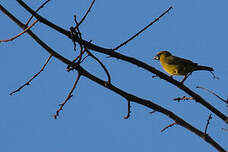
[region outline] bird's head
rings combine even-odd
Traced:
[[[161,55],[162,56],[167,57],[172,55],[170,52],[166,51],[162,51],[158,52],[156,56],[153,58],[156,60],[160,60]]]

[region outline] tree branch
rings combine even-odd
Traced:
[[[14,93],[18,92],[26,86],[30,84],[32,80],[36,78],[44,69],[47,65],[52,56],[53,55],[50,55],[43,66],[42,66],[41,70],[37,73],[28,81],[17,89],[11,92],[9,95],[13,95]]]
[[[212,114],[210,114],[207,120],[207,123],[205,129],[204,134],[207,135],[207,131],[210,121],[212,118]]]
[[[129,100],[145,106],[162,113],[172,119],[179,125],[187,129],[200,137],[219,151],[226,152],[220,145],[209,136],[205,136],[205,134],[201,131],[191,125],[170,111],[148,100],[140,98],[124,91],[118,88],[111,84],[108,87],[108,89],[116,93],[125,98],[129,99]],[[106,82],[89,73],[83,68],[81,66],[71,62],[71,61],[65,58],[56,52],[52,49],[46,44],[37,37],[32,31],[28,30],[28,34],[38,43],[48,52],[56,58],[68,65],[72,64],[73,65],[74,65],[76,70],[80,72],[80,74],[97,83],[107,88],[106,83]],[[23,24],[6,10],[0,5],[0,10],[1,10],[23,29],[27,27],[23,25]]]
[[[85,14],[81,20],[74,28],[75,29],[76,29],[80,26],[87,16],[93,6],[93,5],[95,2],[95,0],[93,0],[91,4],[90,5],[90,6]]]
[[[202,105],[208,109],[228,124],[228,117],[224,114],[218,110],[210,104],[199,95],[187,87],[182,83],[173,79],[169,76],[162,72],[147,64],[132,57],[129,57],[125,55],[112,51],[112,49],[107,49],[93,44],[89,42],[79,38],[80,37],[76,36],[72,38],[70,32],[52,23],[39,15],[35,12],[22,1],[21,0],[17,0],[18,3],[33,15],[41,22],[54,29],[65,35],[70,38],[87,47],[88,49],[105,54],[115,58],[120,59],[127,62],[131,63],[140,67],[156,75],[162,79],[172,84],[194,98],[196,102],[200,103]]]
[[[162,132],[171,127],[177,124],[176,122],[175,122],[171,124],[162,129],[161,132]]]
[[[136,37],[144,31],[151,26],[166,14],[173,8],[172,6],[170,7],[163,13],[157,18],[150,23],[145,27],[138,32],[127,40],[115,48],[111,50],[113,50],[113,51],[117,50],[121,47],[125,45]]]
[[[228,104],[228,99],[226,100],[222,98],[218,95],[212,91],[203,87],[199,86],[195,87],[198,88],[199,88],[207,91],[215,96],[219,99],[227,104]]]
[[[194,98],[192,97],[188,97],[184,96],[182,97],[178,97],[173,99],[174,101],[178,101],[179,102],[181,100],[194,100]]]
[[[27,30],[31,29],[38,21],[39,20],[37,20],[33,22],[30,26],[25,29],[24,30],[24,31],[9,39],[5,40],[0,40],[0,42],[7,42],[12,41],[22,35],[27,32]]]
[[[45,1],[38,9],[37,8],[35,12],[37,12],[47,4],[50,0]],[[32,20],[33,16],[33,14],[29,19],[25,25],[26,26],[28,26],[29,22]]]
[[[108,86],[111,82],[111,77],[108,70],[107,69],[103,63],[94,55],[86,48],[85,49],[85,50],[88,54],[90,56],[98,62],[104,70],[108,78],[106,85]]]
[[[128,103],[128,111],[126,116],[124,116],[124,119],[128,119],[130,117],[131,109],[131,104],[129,100],[127,101]]]
[[[79,71],[78,74],[74,84],[68,95],[64,101],[65,102],[61,103],[59,109],[55,112],[57,113],[53,115],[53,116],[56,120],[59,115],[60,111],[62,111],[64,106],[73,96],[72,94],[75,89],[76,86],[79,80],[81,75]]]

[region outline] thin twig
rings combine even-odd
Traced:
[[[35,21],[28,27],[22,32],[11,38],[6,40],[0,40],[0,42],[7,42],[12,41],[20,36],[25,33],[35,25],[38,21],[37,19],[36,21]]]
[[[152,114],[156,112],[156,111],[157,110],[154,110],[148,113]]]
[[[80,52],[80,54],[72,61],[72,63],[75,63],[76,62],[76,64],[78,64],[78,65],[81,64],[89,55],[86,56],[83,59],[82,56],[85,53],[85,50],[83,50],[82,52]],[[70,71],[74,69],[75,69],[74,66],[72,67],[72,64],[71,64],[67,66],[66,70],[67,70],[68,73]],[[80,63],[78,59],[80,59]],[[80,58],[81,58],[81,59]],[[78,60],[78,61],[77,60]],[[77,62],[76,62],[77,61]]]
[[[11,38],[7,40],[0,40],[0,42],[5,42],[12,41],[17,38],[23,34],[28,30],[34,26],[38,21],[37,19],[36,21],[35,21],[28,27],[22,32]],[[37,12],[47,4],[50,0],[48,0],[42,4],[35,12]],[[33,15],[31,15],[31,16],[25,25],[26,26],[28,26],[29,23],[33,17]]]
[[[48,0],[42,4],[35,12],[37,12],[47,4],[50,0]],[[33,16],[32,14],[31,16],[25,25],[26,26],[28,26],[29,22],[32,20]]]
[[[176,122],[175,122],[171,124],[162,129],[161,132],[162,132],[169,128],[170,127],[171,127],[177,124]]]
[[[72,62],[76,63],[75,62],[85,53],[85,50],[81,50],[83,51],[81,52],[80,53]],[[81,63],[81,62],[80,61],[80,63]]]
[[[157,78],[158,76],[157,75],[153,75],[152,78]]]
[[[219,77],[216,77],[214,73],[212,72],[214,71],[208,71],[212,74],[213,78],[213,79],[217,79],[218,81]]]
[[[86,56],[81,60],[80,64],[83,63],[84,60],[88,57],[90,56],[88,55]]]
[[[183,82],[191,75],[193,71],[191,72],[184,76],[184,77],[181,81],[181,83],[185,83]]]
[[[75,31],[73,27],[70,27],[71,36],[74,37]],[[73,39],[71,39],[73,43],[74,47],[74,51],[76,51],[76,41]]]
[[[130,117],[131,109],[131,104],[129,100],[128,101],[128,112],[126,116],[124,116],[124,119],[128,119]]]
[[[178,97],[173,99],[174,101],[178,101],[179,102],[181,100],[194,100],[194,98],[192,97],[188,97],[184,96],[182,97]]]
[[[228,131],[228,129],[226,128],[222,128],[222,130],[227,131]]]
[[[207,120],[207,123],[205,129],[204,134],[207,135],[207,131],[210,121],[212,118],[212,114],[210,114]]]
[[[101,66],[104,70],[108,78],[106,85],[107,87],[111,82],[111,77],[108,70],[107,69],[103,63],[94,55],[86,48],[85,49],[85,50],[88,54],[90,56],[96,60]]]
[[[44,69],[50,60],[52,56],[53,55],[50,55],[43,66],[39,72],[34,75],[31,79],[24,84],[14,91],[13,91],[8,95],[12,95],[17,92],[18,92],[26,86],[30,84],[32,80],[38,76]]]
[[[199,88],[207,91],[215,96],[219,99],[227,104],[228,104],[228,99],[226,100],[222,98],[218,95],[212,91],[206,88],[199,86],[195,87],[198,88]]]
[[[90,5],[90,6],[85,14],[81,20],[74,28],[75,29],[76,29],[80,26],[87,16],[90,11],[92,7],[95,2],[95,0],[93,0],[91,4]]]
[[[145,27],[138,32],[127,40],[115,48],[111,50],[113,50],[113,51],[117,50],[121,47],[125,45],[130,41],[136,37],[148,28],[156,22],[162,17],[170,11],[173,7],[172,6],[170,7],[163,13],[157,18],[150,23]]]
[[[78,32],[75,32],[78,36],[81,40],[82,39],[82,35],[79,29],[79,23],[78,23],[76,15],[74,15],[74,21],[76,25],[76,27],[74,29],[72,26],[72,30],[76,31]]]
[[[79,24],[77,20],[76,15],[74,15],[74,21],[76,25],[76,28],[72,27],[70,29],[72,39],[71,40],[73,41],[74,47],[75,52],[76,50],[76,42],[74,38],[75,37],[80,37],[78,38],[82,39],[82,36],[80,35],[82,35],[79,29],[78,23]],[[79,43],[81,50],[83,50],[82,44]]]
[[[63,110],[64,105],[68,102],[66,101],[69,101],[73,95],[72,94],[75,89],[76,86],[80,78],[81,74],[79,72],[77,76],[77,77],[73,86],[68,95],[64,101],[64,102],[59,105],[60,106],[58,110],[55,112],[57,113],[52,116],[56,119],[58,118],[56,117],[58,117],[61,110]]]

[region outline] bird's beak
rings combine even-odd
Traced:
[[[159,56],[158,55],[154,56],[153,60],[154,59],[155,60],[160,60]]]

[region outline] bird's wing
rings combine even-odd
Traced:
[[[184,65],[188,65],[197,66],[198,64],[186,59],[174,56],[169,56],[169,58],[167,62],[169,63],[167,64],[181,65],[179,64]]]

